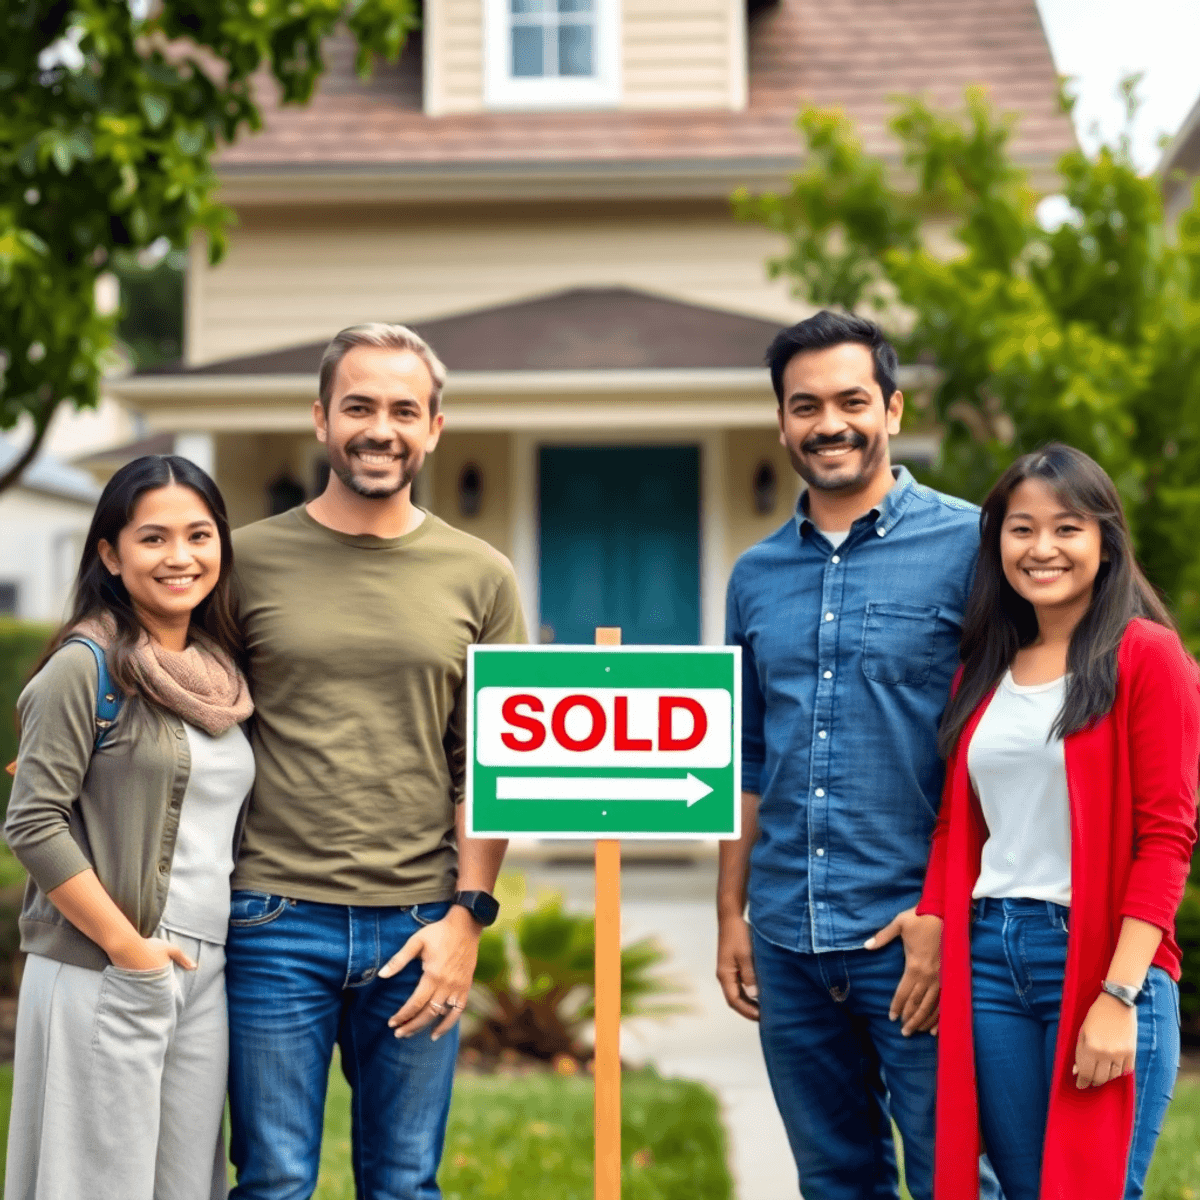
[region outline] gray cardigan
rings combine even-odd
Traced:
[[[183,720],[133,697],[126,699],[101,748],[94,753],[97,668],[89,648],[70,643],[57,651],[20,694],[17,706],[21,728],[17,767],[4,827],[5,840],[30,875],[19,922],[22,950],[87,968],[102,969],[110,962],[103,949],[68,922],[45,894],[92,866],[102,885],[143,937],[151,936],[158,927],[166,901],[179,818],[192,762]]]

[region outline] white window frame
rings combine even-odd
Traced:
[[[484,97],[487,107],[497,109],[550,109],[615,107],[620,101],[620,0],[596,0],[596,74],[591,77],[513,77],[511,71],[510,0],[484,0]]]

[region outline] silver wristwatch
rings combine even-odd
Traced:
[[[1130,985],[1115,983],[1105,980],[1101,983],[1101,990],[1117,999],[1126,1006],[1132,1008],[1136,1006],[1137,999],[1141,990]]]

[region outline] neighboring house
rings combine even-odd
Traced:
[[[56,623],[63,620],[85,538],[100,488],[88,473],[44,455],[29,465],[18,483],[0,494],[0,614],[30,620]],[[0,472],[18,458],[18,448],[0,437]]]
[[[732,220],[728,196],[736,187],[782,187],[799,154],[794,119],[804,100],[846,108],[873,152],[894,154],[885,129],[895,93],[921,91],[954,106],[969,83],[989,84],[997,106],[1023,114],[1013,147],[1022,163],[1042,174],[1075,139],[1056,103],[1056,76],[1033,0],[452,0],[425,0],[422,33],[366,86],[354,79],[351,42],[330,43],[328,76],[309,108],[268,111],[264,131],[224,153],[223,198],[238,212],[226,259],[214,269],[196,246],[187,278],[185,363],[116,383],[112,392],[143,415],[148,434],[175,434],[177,448],[216,472],[236,524],[294,504],[320,486],[322,465],[308,416],[321,346],[341,326],[374,319],[407,322],[425,334],[450,367],[446,432],[419,485],[420,501],[513,557],[532,629],[548,640],[590,640],[593,623],[622,624],[628,641],[721,641],[725,578],[737,554],[783,521],[796,497],[795,478],[778,441],[762,352],[777,329],[809,312],[763,266],[782,244],[769,230]],[[931,451],[919,438],[897,449],[916,457]]]
[[[1200,175],[1200,98],[1198,98],[1176,135],[1167,146],[1159,167],[1159,174],[1162,179],[1167,222],[1171,226],[1192,203],[1193,190]]]

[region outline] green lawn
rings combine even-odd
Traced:
[[[503,1197],[513,1200],[591,1200],[591,1082],[539,1075],[520,1078],[461,1076],[456,1085],[441,1181],[446,1200]],[[623,1108],[624,1200],[726,1200],[731,1188],[724,1164],[724,1142],[712,1093],[697,1084],[640,1073],[625,1077]],[[1146,1200],[1200,1200],[1200,1075],[1180,1078],[1147,1182]],[[349,1142],[348,1091],[339,1069],[331,1074],[321,1175],[315,1200],[353,1200]],[[0,1157],[6,1144],[12,1081],[11,1064],[0,1066]]]
[[[538,1074],[519,1078],[463,1075],[456,1082],[441,1178],[445,1200],[503,1197],[507,1200],[592,1200],[592,1089],[590,1079]],[[638,1072],[625,1077],[623,1093],[623,1200],[728,1200],[731,1184],[725,1164],[724,1136],[714,1095],[700,1084]],[[320,1177],[314,1200],[353,1200],[348,1087],[337,1065],[331,1072]],[[0,1157],[6,1144],[12,1082],[11,1063],[0,1066]]]

